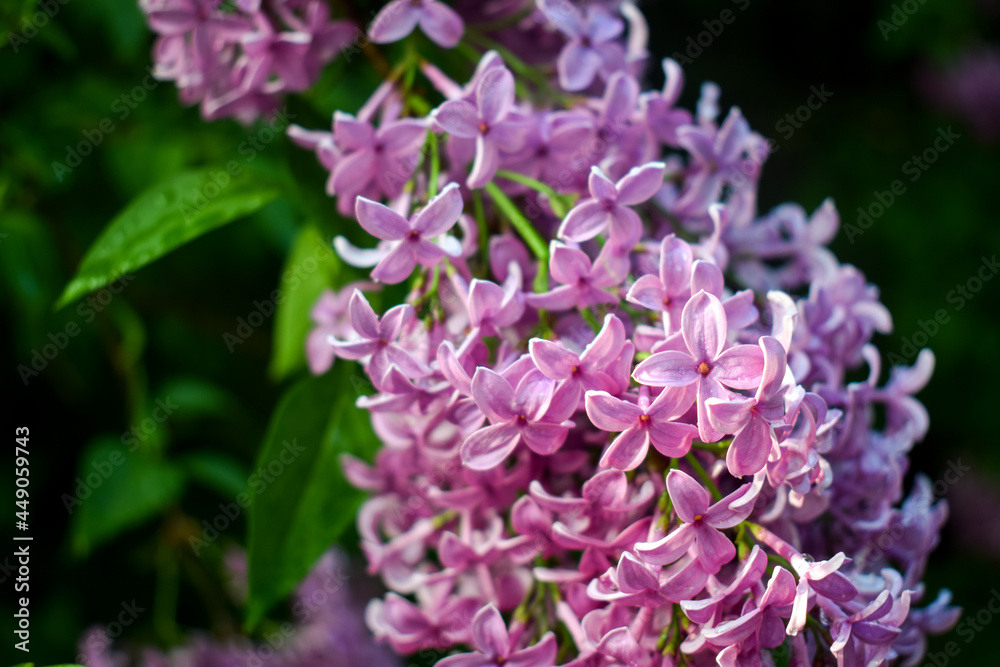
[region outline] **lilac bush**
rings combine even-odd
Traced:
[[[920,662],[926,631],[946,628],[957,618],[946,591],[922,611],[917,605],[928,596],[920,581],[946,506],[905,499],[907,452],[926,433],[927,415],[913,395],[928,381],[934,357],[926,350],[913,368],[896,368],[885,386],[872,334],[889,332],[892,318],[858,269],[840,264],[826,247],[839,223],[833,203],[826,201],[811,216],[794,204],[759,213],[755,200],[769,145],[735,108],[720,118],[717,87],[706,83],[695,112],[676,107],[684,77],[677,63],[665,61],[666,89],[642,93],[628,51],[621,2],[592,3],[586,8],[542,1],[532,17],[567,40],[556,65],[536,68],[545,77],[515,89],[518,43],[484,54],[471,81],[460,86],[435,68],[427,76],[446,100],[426,113],[427,146],[397,165],[408,185],[383,208],[362,197],[350,202],[362,226],[380,240],[377,261],[342,241],[343,257],[386,283],[412,278],[405,314],[389,335],[375,335],[377,318],[359,291],[346,290],[336,299],[355,330],[344,339],[329,334],[325,350],[312,337],[310,354],[360,358],[376,392],[359,400],[385,445],[372,466],[345,455],[344,468],[353,484],[372,493],[357,521],[370,568],[393,592],[367,607],[370,630],[403,654],[429,648],[450,652],[440,665],[731,665]],[[399,86],[377,103],[390,108],[413,93]],[[436,212],[444,192],[464,199],[445,215]],[[326,140],[348,160],[352,149],[334,136]],[[552,146],[560,132],[572,132],[572,147]],[[473,222],[447,231],[464,212]],[[888,548],[882,536],[896,526]],[[867,365],[868,379],[852,381]],[[386,223],[371,224],[377,209]],[[558,90],[588,92],[569,98]]]
[[[840,222],[831,200],[809,213],[795,203],[758,211],[757,191],[770,146],[736,107],[722,113],[719,87],[706,82],[694,111],[678,107],[685,79],[677,62],[664,60],[665,87],[643,93],[648,27],[633,2],[544,0],[452,8],[434,0],[395,0],[374,17],[368,36],[378,44],[424,39],[478,57],[469,81],[457,83],[436,64],[408,57],[359,110],[337,110],[331,132],[292,126],[289,137],[315,153],[330,175],[327,192],[374,240],[374,249],[334,242],[344,262],[371,270],[372,281],[323,295],[307,347],[311,370],[325,373],[338,358],[361,361],[373,391],[357,400],[384,445],[371,464],[345,454],[342,467],[351,484],[370,493],[356,520],[369,569],[390,591],[367,605],[369,631],[400,654],[442,650],[442,667],[865,665],[920,663],[927,633],[944,631],[958,619],[947,590],[930,597],[921,580],[948,508],[928,497],[923,476],[906,496],[907,452],[926,434],[929,416],[914,396],[929,379],[935,358],[925,349],[911,368],[894,368],[882,385],[881,357],[871,337],[891,330],[891,315],[858,268],[840,264],[827,247]],[[262,114],[285,92],[305,89],[341,46],[350,26],[330,21],[324,5],[301,1],[237,2],[235,8],[165,0],[144,5],[151,24],[160,34],[156,52],[160,76],[176,80],[185,102],[200,102],[206,117]],[[363,293],[367,288],[410,281],[406,301],[377,314]],[[429,100],[412,82],[420,72],[439,95]]]

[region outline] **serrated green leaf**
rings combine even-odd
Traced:
[[[66,287],[56,306],[61,307],[82,295],[100,288],[212,230],[234,221],[258,210],[279,196],[282,185],[276,176],[243,166],[235,176],[220,168],[179,174],[141,194],[110,223],[85,256],[75,276]]]
[[[354,387],[365,380],[357,365],[338,361],[332,371],[324,376],[304,378],[286,393],[274,414],[257,462],[257,488],[249,513],[248,565],[249,588],[247,626],[254,627],[274,604],[288,594],[353,520],[363,494],[349,485],[343,477],[338,458],[345,451],[368,459],[377,447],[377,440],[371,428],[367,412],[356,407]],[[291,452],[295,454],[294,461],[286,464],[281,457],[288,459]],[[267,472],[271,481],[263,484]]]
[[[305,365],[305,339],[312,325],[309,316],[313,305],[324,290],[335,285],[342,264],[330,245],[316,228],[310,225],[301,231],[290,253],[282,274],[279,287],[281,294],[275,319],[274,346],[269,372],[276,379],[283,379]]]
[[[93,442],[83,454],[73,487],[61,496],[61,501],[71,513],[72,551],[80,558],[126,529],[142,523],[178,499],[183,489],[183,474],[176,465],[154,458],[140,449],[133,452],[112,438],[104,437]]]

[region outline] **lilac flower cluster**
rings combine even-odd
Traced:
[[[358,30],[350,21],[330,21],[328,4],[322,0],[236,0],[232,3],[219,0],[139,0],[150,26],[158,35],[154,48],[155,67],[154,74],[158,79],[175,81],[181,100],[186,105],[200,104],[201,115],[208,121],[231,116],[247,123],[279,109],[283,93],[305,91],[315,83],[323,66],[330,62],[353,41]]]
[[[112,640],[104,628],[94,627],[80,639],[78,660],[88,667],[125,667],[130,664],[148,667],[327,667],[331,665],[365,665],[393,667],[400,663],[386,647],[377,646],[366,631],[361,615],[353,603],[348,581],[347,559],[332,549],[323,556],[296,589],[291,605],[294,622],[279,624],[264,633],[264,641],[256,643],[245,640],[221,642],[206,636],[198,637],[166,653],[150,648],[142,649],[137,655],[119,647],[112,648]],[[246,558],[244,553],[235,550],[227,555],[226,564],[231,581],[230,592],[234,602],[244,602],[246,595]]]
[[[358,528],[370,568],[391,591],[366,610],[369,629],[400,653],[442,649],[441,667],[566,667],[702,665],[736,666],[837,664],[846,666],[920,662],[928,633],[942,632],[958,618],[946,591],[922,610],[924,570],[947,511],[920,476],[909,498],[903,493],[909,450],[927,431],[929,416],[914,396],[929,379],[935,358],[924,350],[912,368],[893,368],[885,385],[872,335],[891,330],[890,314],[858,268],[841,264],[826,247],[840,223],[830,200],[811,214],[793,203],[759,213],[756,193],[769,146],[735,107],[721,117],[718,87],[706,83],[694,112],[678,107],[684,73],[667,59],[665,88],[643,93],[636,75],[646,54],[644,22],[632,3],[541,1],[499,39],[511,48],[485,52],[468,84],[459,85],[430,63],[420,67],[445,100],[418,118],[405,117],[414,93],[398,80],[388,80],[356,115],[336,112],[332,134],[293,128],[291,137],[315,151],[331,175],[328,190],[376,241],[372,249],[335,241],[343,258],[387,285],[412,280],[408,299],[379,315],[356,285],[322,298],[308,347],[313,372],[326,371],[337,357],[361,361],[375,392],[358,400],[384,444],[373,465],[344,456],[348,480],[373,494],[359,513]],[[400,38],[418,26],[444,46],[462,27],[435,2],[399,2],[375,21],[384,35]],[[563,41],[555,69],[535,68],[539,81],[512,74],[519,40],[541,28]]]

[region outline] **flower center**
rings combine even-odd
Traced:
[[[528,422],[527,416],[523,414],[516,416],[515,420],[519,426],[523,426],[527,424]]]
[[[651,419],[649,415],[644,414],[639,417],[639,421],[647,425],[651,423]]]
[[[482,121],[478,127],[480,133],[484,136],[488,135],[490,131],[490,127],[488,123]]]
[[[705,362],[701,362],[697,368],[697,370],[701,375],[706,376],[711,370],[709,365]]]
[[[419,240],[420,236],[419,232],[416,230],[411,230],[407,235],[407,239],[411,241],[415,241]]]
[[[703,519],[703,515],[701,514],[697,514],[694,518],[693,522],[695,523],[699,522]]]

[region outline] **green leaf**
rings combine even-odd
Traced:
[[[258,210],[279,196],[282,186],[276,176],[236,164],[234,176],[222,168],[179,174],[141,194],[112,221],[86,254],[76,275],[66,287],[57,305],[61,307],[82,295],[98,289],[151,262],[199,236]]]
[[[269,372],[276,379],[282,379],[305,366],[305,339],[312,325],[309,316],[312,307],[324,289],[335,286],[342,265],[331,245],[313,225],[304,227],[295,242],[281,276],[280,293],[275,321],[274,346]]]
[[[183,475],[175,465],[152,457],[141,449],[131,452],[114,438],[104,437],[93,442],[82,456],[77,478],[73,481],[73,488],[62,495],[61,501],[72,514],[71,540],[73,553],[82,557],[126,529],[144,522],[178,499],[183,489]]]
[[[342,474],[338,459],[344,451],[366,458],[372,457],[378,443],[370,425],[368,413],[354,405],[357,394],[353,387],[366,386],[367,380],[357,365],[338,360],[331,372],[323,376],[304,378],[286,393],[272,418],[250,485],[253,500],[249,510],[248,566],[249,586],[247,626],[253,628],[274,604],[288,594],[353,520],[363,495],[348,484]]]
[[[181,458],[180,463],[189,476],[228,498],[234,498],[239,494],[247,490],[248,473],[241,464],[234,459],[223,454],[215,452],[198,452]]]

